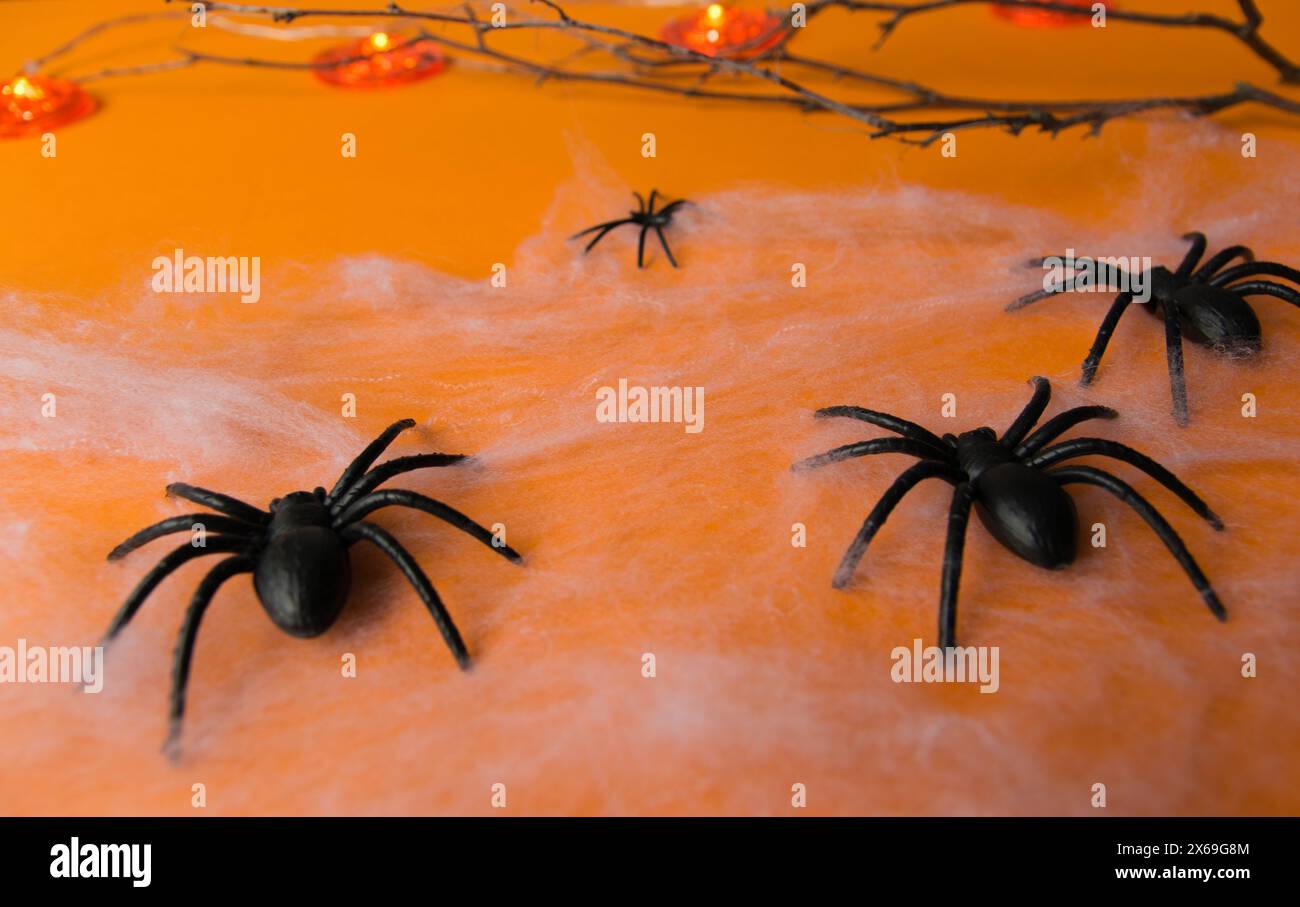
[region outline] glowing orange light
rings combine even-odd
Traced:
[[[766,11],[740,8],[729,8],[717,2],[696,13],[670,20],[661,28],[660,35],[665,42],[710,56],[719,56],[743,59],[754,56],[773,47],[784,37],[783,17]]]
[[[42,133],[90,115],[97,109],[97,103],[91,95],[74,82],[32,74],[17,76],[0,85],[0,138],[13,138]]]
[[[1088,15],[1078,15],[1059,11],[996,5],[991,7],[996,15],[1018,24],[1033,27],[1051,27],[1088,24],[1092,18]],[[1092,6],[1094,0],[1052,0],[1057,3],[1088,9]],[[1106,2],[1107,11],[1114,8],[1115,3]]]
[[[435,42],[425,39],[418,40],[400,35],[378,32],[364,39],[327,49],[314,58],[314,74],[322,81],[335,86],[355,88],[377,88],[409,83],[436,75],[446,69],[447,59]]]

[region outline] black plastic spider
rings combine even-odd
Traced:
[[[644,266],[644,249],[647,232],[653,228],[672,266],[679,267],[667,243],[663,228],[669,225],[674,213],[679,206],[689,203],[687,199],[680,199],[667,204],[656,212],[655,205],[658,194],[657,189],[652,189],[648,202],[638,193],[633,193],[638,201],[639,210],[630,212],[628,217],[598,224],[573,235],[570,239],[576,239],[592,232],[599,231],[583,250],[585,255],[609,232],[619,226],[626,224],[634,224],[641,227],[638,243],[637,263],[639,268]]]
[[[916,423],[856,406],[834,406],[817,410],[816,417],[851,417],[895,432],[903,437],[875,439],[846,445],[796,463],[795,470],[866,455],[895,452],[916,456],[921,460],[902,473],[876,504],[841,560],[832,583],[838,589],[847,585],[872,538],[905,494],[924,478],[939,477],[954,485],[942,573],[939,613],[940,646],[955,646],[956,604],[966,528],[972,502],[984,526],[1002,545],[1033,565],[1058,570],[1072,563],[1076,555],[1077,513],[1072,498],[1061,486],[1072,483],[1092,484],[1107,490],[1135,509],[1172,553],[1215,616],[1225,621],[1227,612],[1178,535],[1156,509],[1121,479],[1092,466],[1046,468],[1067,459],[1087,455],[1107,456],[1136,466],[1173,492],[1216,529],[1223,529],[1221,521],[1195,493],[1160,464],[1119,442],[1095,438],[1076,438],[1048,447],[1044,446],[1078,423],[1095,418],[1115,418],[1117,411],[1103,406],[1083,406],[1063,411],[1029,434],[1046,409],[1051,393],[1049,380],[1035,376],[1033,397],[1000,439],[988,426],[941,438]]]
[[[1182,348],[1183,335],[1197,343],[1237,357],[1250,357],[1262,348],[1261,327],[1253,309],[1243,298],[1250,295],[1270,295],[1300,307],[1300,292],[1272,281],[1256,280],[1233,284],[1246,277],[1276,276],[1300,283],[1300,271],[1279,263],[1254,261],[1254,252],[1242,245],[1229,246],[1208,259],[1193,273],[1207,246],[1206,235],[1195,231],[1182,237],[1193,244],[1175,272],[1158,265],[1146,275],[1151,294],[1149,313],[1164,320],[1167,358],[1175,418],[1181,426],[1189,423]],[[1116,325],[1133,300],[1133,292],[1119,292],[1104,318],[1082,368],[1081,384],[1090,385]],[[1011,303],[1005,308],[1010,312],[1052,295],[1075,289],[1076,275],[1050,290],[1038,290]],[[1111,290],[1134,286],[1128,275],[1115,266],[1099,263],[1099,275]],[[1246,262],[1224,270],[1225,265],[1239,256]]]
[[[233,553],[206,574],[192,597],[180,631],[174,657],[167,747],[176,756],[189,671],[200,619],[220,586],[234,575],[251,572],[257,597],[276,626],[293,636],[307,638],[319,635],[333,625],[347,601],[350,584],[349,547],[360,540],[371,542],[394,561],[417,591],[462,670],[469,667],[470,655],[443,602],[413,557],[385,529],[361,519],[382,507],[403,506],[432,514],[473,536],[513,562],[522,559],[510,546],[496,546],[491,532],[449,506],[413,491],[375,488],[399,473],[461,462],[466,455],[430,453],[402,456],[370,468],[399,433],[417,424],[409,418],[391,425],[350,463],[328,494],[319,486],[313,492],[297,491],[271,501],[268,512],[220,493],[179,483],[168,485],[166,491],[219,512],[174,516],[141,530],[116,547],[108,556],[110,562],[157,538],[203,525],[206,534],[202,547],[188,541],[162,558],[139,582],[112,621],[102,644],[111,643],[161,581],[189,560],[208,554]]]

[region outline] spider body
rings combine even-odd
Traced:
[[[574,234],[570,239],[575,239],[591,233],[597,233],[584,249],[585,255],[608,233],[619,226],[630,224],[640,227],[638,242],[637,263],[639,268],[644,266],[645,241],[649,231],[653,229],[673,268],[678,266],[665,237],[664,230],[671,222],[673,215],[681,205],[689,203],[687,199],[680,199],[667,204],[656,211],[655,206],[659,193],[653,188],[648,201],[638,193],[633,193],[638,202],[638,209],[630,212],[628,217],[598,224]]]
[[[1255,279],[1264,276],[1280,277],[1300,284],[1300,270],[1275,262],[1256,262],[1252,250],[1242,245],[1229,246],[1201,262],[1208,243],[1203,233],[1190,233],[1183,237],[1191,242],[1191,247],[1175,271],[1159,265],[1145,273],[1151,293],[1148,311],[1163,323],[1174,418],[1184,426],[1189,420],[1182,342],[1184,337],[1220,353],[1239,358],[1251,357],[1262,349],[1262,330],[1257,315],[1245,297],[1256,295],[1272,296],[1300,307],[1300,291],[1275,281]],[[1091,385],[1116,324],[1134,300],[1132,291],[1120,288],[1136,286],[1135,281],[1117,266],[1095,262],[1100,272],[1096,280],[1119,292],[1105,316],[1083,365],[1081,383]],[[1073,291],[1080,278],[1076,274],[1054,287],[1030,293],[1007,306],[1009,312],[1061,292]],[[1245,262],[1226,268],[1237,257]]]
[[[1150,273],[1152,304],[1146,307],[1150,314],[1163,321],[1165,311],[1171,311],[1177,314],[1182,336],[1200,345],[1238,356],[1250,356],[1262,348],[1262,331],[1257,315],[1246,300],[1229,290],[1172,272],[1162,266],[1156,266]]]
[[[1118,442],[1097,438],[1078,438],[1050,444],[1071,427],[1091,419],[1116,417],[1115,410],[1098,406],[1077,407],[1059,414],[1032,431],[1050,402],[1050,382],[1036,376],[1033,397],[1001,437],[989,426],[940,437],[920,425],[889,414],[854,406],[832,406],[817,411],[817,417],[848,417],[887,429],[898,435],[845,445],[795,464],[795,468],[817,467],[855,457],[885,453],[905,453],[920,460],[902,473],[875,505],[843,557],[832,582],[837,589],[848,585],[872,538],[904,496],[923,479],[940,477],[954,486],[940,589],[939,645],[956,646],[956,605],[966,531],[971,508],[992,536],[1021,559],[1045,569],[1061,569],[1074,562],[1077,552],[1078,518],[1076,505],[1064,486],[1078,482],[1102,487],[1133,507],[1167,547],[1215,616],[1226,620],[1226,613],[1210,584],[1174,530],[1154,507],[1119,478],[1092,466],[1055,466],[1064,460],[1084,455],[1107,456],[1133,465],[1165,486],[1218,530],[1223,523],[1194,492],[1162,466],[1141,453]]]
[[[998,442],[994,429],[983,427],[961,434],[956,441],[956,460],[971,482],[976,514],[991,535],[1010,551],[1032,564],[1049,569],[1060,569],[1073,562],[1076,555],[1077,513],[1073,500],[1055,480],[1017,461],[1012,450]]]
[[[347,601],[351,575],[348,545],[332,525],[332,517],[323,499],[324,489],[318,489],[321,497],[311,492],[294,492],[271,504],[272,517],[266,533],[266,541],[253,576],[258,599],[275,625],[290,635],[306,639],[322,634],[334,624]]]
[[[137,532],[108,554],[112,561],[155,539],[178,532],[195,532],[195,537],[163,557],[138,583],[112,621],[102,644],[107,645],[120,633],[160,582],[190,559],[214,553],[230,554],[204,576],[193,596],[182,625],[174,657],[168,747],[176,755],[190,667],[200,620],[221,585],[236,574],[251,573],[257,598],[274,625],[294,637],[309,638],[322,634],[336,622],[348,599],[351,575],[350,548],[359,541],[371,542],[397,564],[426,606],[460,667],[468,668],[470,656],[460,635],[436,591],[412,556],[383,528],[362,518],[383,507],[402,506],[434,515],[469,534],[511,561],[522,560],[518,553],[495,538],[491,532],[449,506],[415,492],[376,488],[392,476],[419,469],[449,465],[466,459],[463,455],[434,453],[405,456],[371,466],[400,432],[416,424],[410,419],[395,422],[350,463],[331,490],[296,491],[272,501],[267,511],[228,496],[181,483],[169,484],[167,492],[215,510],[169,518]]]

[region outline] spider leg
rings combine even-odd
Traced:
[[[1117,265],[1113,265],[1108,261],[1103,261],[1095,259],[1089,259],[1090,265],[1100,271],[1105,268],[1106,278],[1111,279],[1115,277],[1125,277],[1125,271]],[[1062,261],[1067,256],[1055,255],[1041,255],[1024,263],[1025,268],[1039,268],[1051,261]],[[1080,270],[1078,267],[1073,270]]]
[[[1009,447],[1014,448],[1021,443],[1025,436],[1041,417],[1050,401],[1051,391],[1050,383],[1046,378],[1035,376],[1029,380],[1035,386],[1030,400],[1000,439],[1001,443]]]
[[[165,488],[168,494],[186,499],[256,526],[265,525],[270,519],[269,513],[232,497],[183,483],[171,483]]]
[[[1209,282],[1212,286],[1223,286],[1243,277],[1268,276],[1282,277],[1293,282],[1300,283],[1300,271],[1279,263],[1265,261],[1263,262],[1251,262],[1233,267],[1223,271],[1214,276]]]
[[[1108,262],[1095,259],[1089,259],[1091,268],[1099,272],[1099,277],[1103,271],[1108,285],[1113,285],[1121,278],[1126,278],[1127,274],[1124,270]],[[1040,268],[1052,261],[1064,261],[1067,256],[1054,255],[1052,256],[1041,256],[1027,260],[1024,266],[1028,268]],[[1075,266],[1075,271],[1082,270]]]
[[[433,515],[474,537],[490,548],[513,562],[521,562],[522,556],[509,546],[495,546],[492,532],[453,508],[441,502],[412,491],[393,489],[385,489],[355,500],[335,521],[334,525],[336,529],[357,521],[376,510],[388,506],[404,506]]]
[[[619,224],[610,225],[606,227],[591,240],[584,248],[584,255],[590,252],[593,247],[606,235],[622,223],[631,223],[631,221],[624,221]]]
[[[962,565],[966,530],[974,495],[970,482],[963,482],[955,488],[950,509],[947,536],[942,570],[939,612],[939,646],[945,649],[956,645],[957,596]]]
[[[849,547],[845,552],[833,578],[832,584],[834,588],[840,589],[848,585],[870,542],[900,501],[913,487],[926,478],[940,477],[954,483],[961,481],[963,477],[962,472],[949,464],[931,460],[925,460],[911,466],[901,474],[885,492],[871,511]]]
[[[169,716],[169,733],[164,747],[174,761],[179,755],[179,746],[185,703],[185,697],[194,648],[201,619],[216,592],[226,580],[241,573],[251,573],[257,564],[253,558],[242,556],[235,556],[222,561],[209,571],[196,589],[184,618],[173,657],[173,669]]]
[[[1226,288],[1242,296],[1251,295],[1266,295],[1281,299],[1295,305],[1300,306],[1300,293],[1289,287],[1269,281],[1249,281]]]
[[[1104,406],[1090,405],[1077,407],[1067,410],[1051,418],[1031,434],[1014,449],[1015,457],[1023,459],[1035,453],[1046,444],[1054,440],[1070,428],[1082,422],[1096,418],[1114,419],[1118,416],[1117,410]]]
[[[656,224],[654,228],[661,244],[671,264],[674,268],[679,267],[669,247],[663,231],[662,227]]]
[[[417,425],[414,419],[403,419],[389,426],[357,456],[352,461],[341,474],[327,496],[332,499],[345,492],[358,477],[364,474],[400,433]]]
[[[207,554],[242,551],[250,546],[249,539],[218,536],[207,537],[205,547],[195,547],[190,544],[181,545],[159,560],[155,566],[139,581],[113,619],[100,645],[108,645],[132,618],[146,599],[163,580],[187,561]]]
[[[1188,276],[1205,251],[1207,244],[1207,237],[1202,233],[1194,231],[1183,235],[1182,239],[1191,241],[1191,246],[1176,271],[1177,276]]]
[[[1058,285],[1050,289],[1041,289],[1020,297],[1006,306],[1004,311],[1013,311],[1051,296],[1073,291],[1078,280],[1076,276],[1063,281]]]
[[[1189,420],[1181,332],[1177,313],[1172,305],[1164,305],[1164,315],[1166,334],[1166,349],[1173,404],[1173,414],[1179,425],[1186,426]]]
[[[1082,273],[1075,273],[1050,289],[1041,289],[1021,297],[1006,306],[1004,311],[1013,311],[1051,296],[1074,291],[1082,277]],[[1122,286],[1131,285],[1131,279],[1127,273],[1120,268],[1101,262],[1093,262],[1091,267],[1097,271],[1097,276],[1103,279],[1106,288],[1117,289]]]
[[[644,212],[648,214],[653,214],[656,200],[659,194],[657,189],[652,188],[647,205]]]
[[[643,214],[647,212],[646,202],[639,192],[634,192],[634,197],[637,199],[639,207],[639,213]]]
[[[601,224],[590,226],[585,230],[579,230],[568,239],[576,239],[580,236],[585,236],[586,234],[593,233],[598,230],[603,230],[607,227],[614,227],[632,222],[632,218],[628,217],[621,217],[617,221],[605,221]],[[594,245],[596,240],[592,239],[590,243]]]
[[[905,453],[923,459],[935,459],[934,453],[929,446],[907,438],[882,438],[845,445],[795,463],[791,468],[795,471],[819,467],[842,460],[880,453]]]
[[[1045,468],[1061,461],[1078,456],[1092,455],[1107,456],[1133,465],[1159,482],[1185,502],[1192,510],[1207,521],[1218,531],[1224,528],[1221,520],[1200,497],[1165,467],[1140,452],[1116,441],[1094,438],[1075,438],[1044,450],[1026,461],[1025,465],[1035,468]]]
[[[1088,354],[1083,363],[1080,383],[1085,386],[1090,385],[1094,379],[1096,371],[1107,347],[1111,336],[1120,319],[1134,299],[1131,292],[1123,292],[1118,295],[1103,320]]]
[[[337,514],[356,499],[367,494],[383,482],[397,475],[419,469],[452,465],[467,459],[468,455],[437,453],[425,453],[405,456],[386,461],[373,468],[354,482],[342,495],[331,504],[331,511]]]
[[[344,539],[353,542],[361,540],[369,541],[394,561],[415,589],[430,612],[442,636],[462,669],[469,669],[470,656],[460,635],[436,591],[413,557],[387,531],[372,523],[359,522],[346,526],[340,533]]]
[[[588,254],[595,246],[606,235],[618,226],[628,223],[632,223],[632,220],[626,220],[606,226],[585,246],[583,251],[584,255]]]
[[[649,223],[642,225],[638,240],[637,261],[638,268],[644,267],[644,252],[646,236],[649,229]]]
[[[689,204],[689,200],[685,199],[680,199],[663,206],[658,213],[661,216],[670,216],[676,209],[685,204]]]
[[[1117,290],[1123,286],[1132,286],[1132,278],[1124,269],[1104,261],[1096,261],[1093,266],[1097,269],[1106,286]]]
[[[1103,488],[1133,508],[1155,532],[1181,566],[1213,614],[1222,621],[1227,619],[1227,613],[1208,581],[1178,535],[1158,511],[1122,480],[1099,469],[1085,466],[1059,467],[1046,473],[1056,478],[1062,485],[1074,482],[1094,485]]]
[[[860,420],[897,433],[905,437],[932,445],[940,452],[946,452],[946,447],[942,439],[918,424],[886,413],[849,405],[838,405],[818,409],[814,414],[816,418],[845,417]]]
[[[177,516],[162,520],[137,532],[114,548],[107,556],[108,561],[116,561],[134,550],[156,539],[172,533],[192,530],[195,524],[202,524],[206,530],[213,530],[227,537],[238,537],[252,540],[260,529],[249,525],[241,521],[214,513],[196,513]]]
[[[1216,272],[1222,268],[1234,258],[1241,257],[1247,262],[1254,262],[1254,254],[1251,249],[1243,245],[1234,245],[1224,249],[1205,261],[1194,273],[1193,279],[1199,281],[1206,281]]]

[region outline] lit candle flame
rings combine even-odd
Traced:
[[[782,16],[765,10],[740,7],[729,7],[722,3],[708,3],[683,16],[671,19],[661,27],[660,34],[667,43],[686,48],[711,57],[720,56],[748,58],[760,54],[778,44],[785,35]]]
[[[404,84],[438,74],[446,68],[446,59],[434,42],[417,35],[379,31],[359,39],[324,50],[313,59],[315,76],[322,81],[335,86],[364,88]]]
[[[0,138],[14,138],[51,129],[87,116],[96,109],[96,100],[73,82],[35,74],[30,75],[20,74],[0,84]]]
[[[11,93],[16,96],[33,100],[38,100],[43,96],[43,92],[36,86],[31,83],[25,76],[19,76],[8,85],[6,87],[6,93]]]

